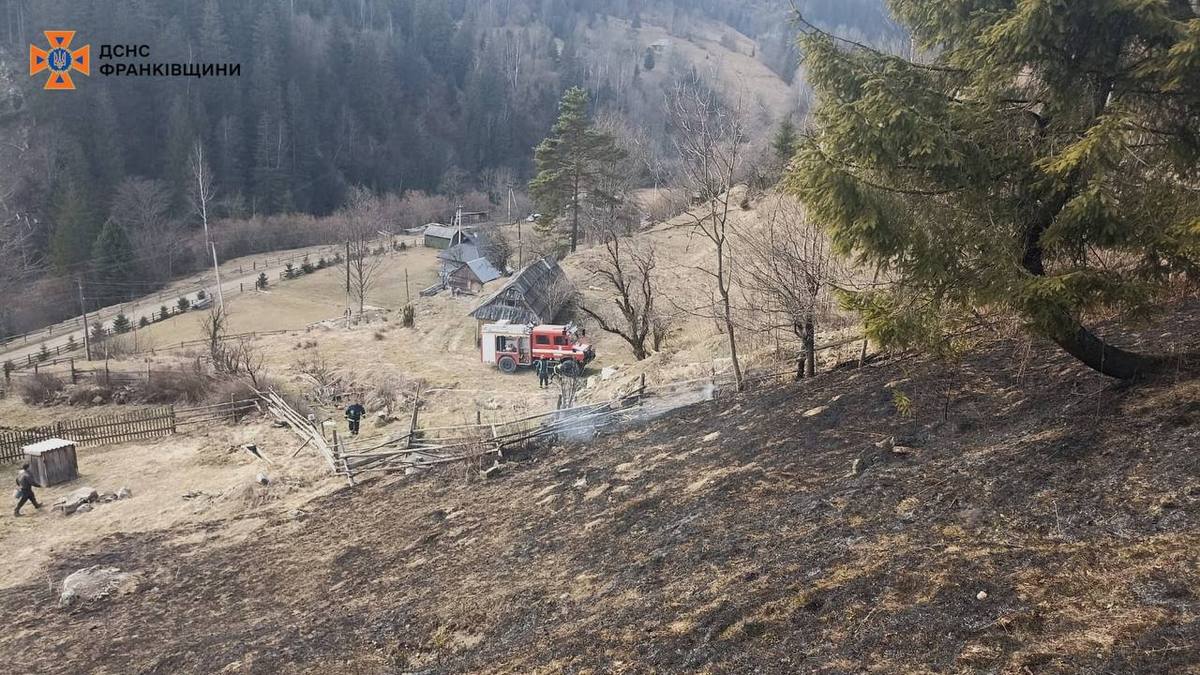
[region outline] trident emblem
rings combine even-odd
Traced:
[[[51,71],[44,87],[48,90],[75,90],[70,71],[74,70],[90,76],[90,45],[85,45],[73,51],[70,47],[75,31],[45,31],[44,33],[50,46],[48,51],[31,44],[29,48],[29,72],[30,77],[46,70]]]

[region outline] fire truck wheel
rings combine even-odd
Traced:
[[[573,377],[579,374],[580,369],[579,365],[575,360],[566,359],[561,362],[559,369],[562,375],[569,377]]]
[[[516,372],[517,368],[517,362],[511,356],[503,356],[498,360],[497,365],[502,372],[509,374]]]

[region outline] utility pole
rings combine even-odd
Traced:
[[[90,334],[81,278],[77,278],[77,285],[79,292],[79,297],[84,329],[85,353],[87,361],[91,361]]]
[[[211,249],[217,288],[218,300],[221,311],[224,313],[225,309],[218,264],[215,243],[210,241],[209,244]]]

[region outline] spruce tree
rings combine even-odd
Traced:
[[[130,319],[123,313],[119,313],[113,320],[113,329],[114,333],[121,334],[127,333],[131,330],[132,326]]]
[[[771,147],[777,158],[784,166],[790,161],[795,152],[799,138],[797,134],[795,126],[791,118],[787,117],[782,120],[771,142]]]
[[[132,243],[124,226],[111,218],[105,224],[93,245],[92,252],[92,262],[95,278],[99,284],[98,294],[106,303],[122,299],[130,288],[128,284],[136,279],[135,257]]]
[[[1069,2],[970,0],[893,0],[892,7],[929,58],[915,62],[838,40],[808,24],[801,39],[806,70],[816,94],[815,134],[803,140],[788,184],[829,228],[836,246],[895,280],[886,291],[870,291],[850,299],[863,312],[869,336],[883,343],[936,342],[990,317],[1012,315],[1093,369],[1117,378],[1130,378],[1158,367],[1163,360],[1111,346],[1083,325],[1101,316],[1135,316],[1154,308],[1168,279],[1200,270],[1200,202],[1193,193],[1200,171],[1200,17],[1188,1],[1073,0]]]
[[[595,204],[603,204],[614,199],[601,189],[605,177],[626,154],[617,145],[613,137],[591,125],[588,113],[589,97],[584,89],[576,87],[568,90],[563,97],[559,107],[560,113],[551,135],[535,149],[535,158],[538,174],[530,184],[530,192],[546,223],[552,223],[568,213],[571,219],[570,238],[570,252],[576,251],[579,237],[580,213],[583,198]]]

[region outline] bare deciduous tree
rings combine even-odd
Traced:
[[[170,279],[174,277],[176,262],[180,256],[181,224],[171,217],[172,201],[170,192],[164,181],[131,177],[120,183],[113,198],[111,213],[112,219],[124,225],[129,233],[139,259],[155,258],[155,265],[143,267],[142,274],[151,278]]]
[[[840,266],[830,251],[824,231],[806,216],[801,205],[792,198],[781,195],[774,201],[765,232],[741,233],[738,239],[741,280],[743,287],[754,296],[754,304],[762,309],[766,316],[782,316],[801,344],[797,375],[813,376],[815,372],[815,350],[816,332],[819,319],[828,312],[830,293],[840,276]]]
[[[348,205],[343,213],[344,238],[347,243],[347,258],[343,264],[347,265],[349,270],[348,278],[350,295],[358,302],[360,318],[364,313],[366,297],[374,286],[384,261],[383,257],[373,255],[372,242],[379,237],[384,224],[378,199],[366,188],[354,188],[351,192]]]
[[[253,385],[257,388],[264,366],[264,358],[262,353],[254,347],[250,340],[244,337],[230,338],[227,334],[227,315],[222,305],[214,304],[208,315],[202,321],[202,330],[209,347],[209,355],[215,372],[222,375],[248,377]]]
[[[646,342],[652,341],[654,350],[660,346],[665,324],[655,310],[656,293],[653,278],[657,260],[653,247],[638,247],[630,240],[623,240],[613,232],[604,243],[604,256],[584,264],[586,269],[603,280],[608,289],[616,294],[611,298],[613,307],[581,304],[580,310],[594,319],[601,330],[619,336],[629,344],[637,360],[644,360],[652,353]]]
[[[205,155],[205,151],[202,141],[198,139],[193,144],[189,160],[189,168],[193,179],[187,194],[196,214],[200,217],[205,235],[205,248],[207,249],[211,240],[209,232],[209,206],[216,195],[215,181]]]
[[[685,214],[691,218],[694,229],[712,244],[712,266],[697,269],[711,277],[718,299],[715,319],[721,323],[727,336],[737,390],[744,389],[744,379],[738,353],[732,302],[732,262],[729,243],[732,190],[740,178],[748,139],[740,105],[727,106],[712,89],[696,76],[677,82],[667,96],[668,112],[673,130],[673,142],[680,159],[679,172],[695,203]]]

